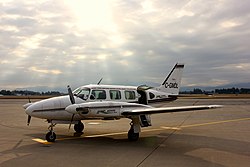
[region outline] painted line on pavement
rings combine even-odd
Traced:
[[[159,131],[166,130],[180,130],[184,128],[197,127],[201,126],[212,125],[226,123],[234,122],[245,121],[250,120],[250,118],[242,118],[238,119],[235,119],[220,121],[209,122],[205,123],[193,124],[189,125],[185,125],[178,127],[171,127],[161,126],[160,128],[150,129],[142,130],[142,133],[147,132]],[[111,133],[101,134],[91,135],[75,137],[70,137],[55,139],[58,141],[69,140],[73,139],[86,138],[103,137],[108,136],[120,135],[127,134],[127,132],[114,132],[116,133]],[[34,138],[36,139],[32,139],[32,140],[42,144],[53,144],[53,142],[49,142],[45,140],[38,138]]]

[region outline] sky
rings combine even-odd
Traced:
[[[74,87],[97,82],[103,77],[102,84],[114,84],[133,85],[147,83],[161,83],[176,62],[185,63],[182,86],[216,86],[233,83],[250,82],[250,1],[220,0],[102,0],[41,0],[37,1],[25,0],[1,0],[0,6],[0,89],[11,89],[41,86],[46,86],[54,88],[65,87],[69,84]]]

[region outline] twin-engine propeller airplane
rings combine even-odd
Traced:
[[[148,103],[176,100],[178,95],[181,81],[181,77],[184,66],[185,65],[177,63],[166,78],[159,87],[137,86],[139,87],[129,86],[105,85],[87,85],[78,88],[72,92],[70,87],[68,86],[68,95],[64,96],[50,98],[33,103],[29,102],[23,106],[28,117],[28,126],[30,123],[31,117],[35,117],[47,120],[50,124],[49,131],[46,135],[46,140],[50,142],[54,142],[56,138],[56,135],[53,128],[56,124],[69,124],[69,129],[72,123],[74,125],[74,130],[78,133],[83,133],[84,125],[80,120],[97,119],[103,119],[108,120],[124,118],[131,119],[130,128],[128,132],[128,139],[132,141],[138,140],[141,127],[146,127],[151,126],[151,120],[150,115],[152,114],[199,110],[217,108],[221,106],[217,105],[188,106],[174,107],[155,108],[148,105]]]

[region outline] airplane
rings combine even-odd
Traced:
[[[175,65],[159,87],[151,87],[144,85],[139,86],[101,85],[100,83],[102,79],[96,84],[92,84],[79,87],[72,92],[70,86],[68,86],[68,95],[67,95],[45,99],[34,103],[29,102],[23,106],[28,117],[27,125],[29,125],[31,121],[31,117],[34,117],[42,119],[46,119],[49,124],[49,131],[45,137],[48,142],[55,142],[56,138],[56,135],[54,131],[54,126],[57,124],[69,124],[69,130],[73,123],[76,134],[77,133],[83,134],[84,125],[81,120],[99,119],[106,120],[110,120],[126,118],[131,120],[130,127],[127,137],[131,141],[137,141],[142,128],[152,126],[150,114],[169,113],[187,111],[202,110],[222,107],[219,105],[183,106],[177,107],[171,107],[155,108],[149,105],[151,103],[176,100],[179,94],[182,73],[185,65],[177,62]]]

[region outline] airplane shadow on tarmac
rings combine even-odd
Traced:
[[[68,166],[75,164],[79,166],[85,162],[85,166],[89,166],[98,165],[100,163],[104,166],[138,166],[138,162],[142,162],[142,166],[147,166],[151,162],[158,166],[157,163],[166,164],[176,163],[176,158],[179,161],[185,161],[186,164],[192,163],[198,166],[225,166],[196,156],[194,156],[187,153],[206,148],[207,149],[231,153],[246,156],[250,156],[249,149],[250,151],[250,146],[248,142],[211,137],[182,134],[159,133],[158,136],[146,137],[141,137],[137,142],[130,142],[124,135],[117,139],[117,136],[97,137],[85,138],[85,137],[66,140],[59,140],[52,144],[43,144],[34,142],[33,144],[25,144],[21,146],[23,139],[20,139],[15,146],[11,149],[0,152],[0,155],[5,156],[11,156],[12,158],[1,163],[0,167],[15,166],[25,166],[33,164],[37,166],[54,165],[61,166],[59,165]],[[29,136],[41,138],[45,134],[29,134],[26,136]],[[58,138],[67,137],[58,135]]]

